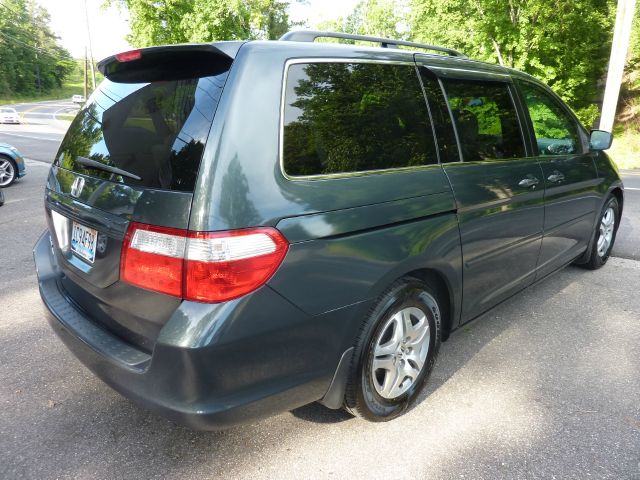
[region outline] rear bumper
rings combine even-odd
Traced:
[[[95,323],[74,305],[60,286],[60,276],[48,231],[39,240],[34,249],[40,291],[52,328],[77,358],[106,383],[123,395],[176,422],[195,429],[213,429],[224,428],[296,408],[322,398],[328,389],[342,353],[345,318],[349,310],[310,318],[270,289],[263,288],[245,298],[223,304],[211,305],[184,302],[163,328],[152,352],[141,351]]]

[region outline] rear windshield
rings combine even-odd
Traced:
[[[205,144],[228,72],[226,71],[218,75],[184,80],[159,81],[148,83],[118,83],[105,79],[73,121],[60,147],[56,161],[59,166],[80,173],[109,180],[148,188],[192,192],[194,187]],[[86,166],[86,159],[91,160],[126,171],[140,180]]]

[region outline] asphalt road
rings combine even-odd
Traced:
[[[634,172],[628,171],[622,172],[623,181],[625,186],[625,203],[623,207],[623,217],[620,224],[615,245],[612,254],[619,257],[640,260],[640,170]]]
[[[629,189],[615,255],[603,269],[593,272],[570,266],[518,295],[453,334],[443,346],[430,384],[413,410],[397,420],[383,424],[367,423],[314,404],[256,423],[221,432],[196,432],[177,426],[132,404],[95,378],[64,347],[44,321],[30,250],[44,227],[41,198],[48,165],[42,161],[28,161],[28,176],[6,190],[8,201],[0,210],[0,479],[29,478],[236,478],[240,479],[389,478],[583,478],[640,479],[640,294],[640,265],[637,248],[640,207],[640,191]],[[28,158],[53,158],[56,148],[51,141],[33,139],[21,147]],[[29,136],[49,135],[56,122],[52,119],[39,131],[28,131]],[[640,176],[625,176],[626,185],[640,187]],[[10,137],[0,132],[0,142]]]
[[[38,103],[10,105],[20,113],[22,123],[18,125],[8,124],[0,124],[0,142],[12,144],[27,156],[27,158],[52,163],[60,143],[69,125],[69,122],[59,118],[60,114],[72,112],[78,109],[71,101],[47,101]]]

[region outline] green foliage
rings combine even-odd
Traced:
[[[528,72],[551,86],[574,110],[585,125],[590,126],[598,115],[597,101],[601,92],[599,82],[606,72],[615,14],[615,2],[611,0],[558,0],[552,3],[547,0],[399,0],[361,0],[349,16],[324,24],[323,28],[358,34],[377,35],[418,41],[455,48],[473,58],[502,64]],[[632,60],[636,66],[640,63],[640,28],[636,27],[632,47]],[[636,23],[640,23],[640,14],[636,14]]]
[[[219,40],[250,39],[277,39],[289,29],[286,0],[159,0],[151,2],[147,0],[107,0],[105,4],[116,4],[127,9],[130,16],[131,33],[127,40],[136,47],[193,42],[207,42]]]
[[[33,0],[3,0],[0,6],[0,97],[9,97],[17,95],[25,95],[44,94],[62,86],[64,80],[74,69],[74,61],[67,50],[60,46],[57,38],[49,28],[50,17],[47,11]]]
[[[338,18],[337,20],[326,22],[318,27],[322,30],[337,31],[354,34],[379,36],[397,39],[402,39],[407,36],[404,19],[407,13],[407,2],[395,0],[360,0],[352,13],[345,18]]]
[[[284,157],[286,172],[293,175],[362,171],[421,165],[435,163],[436,155],[433,144],[425,133],[429,131],[428,115],[420,87],[412,67],[368,64],[318,63],[306,65],[293,65],[289,71],[289,78],[298,79],[294,88],[295,96],[286,98],[288,103],[285,109]]]
[[[630,71],[637,71],[640,67],[640,4],[637,3],[634,17],[631,37],[629,49],[630,49],[628,57],[627,70]]]
[[[410,22],[413,39],[447,46],[461,50],[472,57],[487,61],[493,61],[528,72],[547,83],[571,106],[586,125],[590,125],[597,115],[598,83],[606,71],[615,13],[615,3],[610,0],[558,0],[554,2],[539,0],[478,0],[461,2],[457,0],[412,0]]]

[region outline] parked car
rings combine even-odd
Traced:
[[[14,108],[8,107],[0,107],[0,123],[7,123],[20,124],[20,118],[18,112]]]
[[[71,101],[72,99],[72,102],[77,104],[80,105],[84,104],[86,100],[84,96],[82,95],[73,95]]]
[[[383,39],[322,32],[291,32],[280,41],[230,42],[145,48],[109,57],[98,64],[106,78],[71,124],[50,170],[45,200],[48,229],[34,247],[39,286],[53,328],[75,355],[110,386],[137,402],[193,428],[218,429],[317,402],[378,422],[404,413],[428,380],[441,343],[456,329],[526,287],[572,262],[594,270],[607,263],[623,209],[623,183],[604,150],[610,146],[611,134],[597,130],[588,133],[568,107],[545,85],[523,72],[471,60],[448,48]],[[398,49],[312,42],[321,35],[410,48]]]
[[[21,154],[16,148],[8,144],[0,143],[0,187],[6,187],[10,185],[19,178],[20,178],[26,175],[26,168],[23,156]]]

